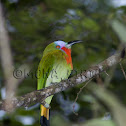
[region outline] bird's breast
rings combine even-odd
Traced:
[[[72,69],[71,65],[68,65],[66,61],[65,60],[61,62],[56,62],[54,66],[53,64],[53,67],[47,79],[46,83],[46,87],[50,85],[52,83],[59,82],[63,80],[68,79],[68,78],[71,73]]]
[[[71,54],[71,49],[64,47],[60,48],[67,54],[65,56],[64,54],[67,64],[70,64],[72,69],[73,69],[72,61]]]

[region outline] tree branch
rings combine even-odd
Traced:
[[[49,106],[46,102],[45,104],[45,99],[50,96],[65,90],[70,88],[87,81],[88,80],[104,71],[110,67],[111,67],[120,62],[123,57],[124,59],[125,53],[125,49],[123,49],[122,52],[118,53],[115,54],[105,60],[97,65],[92,67],[87,70],[83,72],[82,73],[70,78],[70,79],[62,81],[59,83],[55,83],[48,87],[43,89],[34,91],[23,96],[11,99],[10,98],[11,105],[12,103],[13,107],[6,103],[6,100],[0,102],[0,110],[2,110],[9,111],[22,106],[24,107],[28,107],[31,104],[38,103],[38,102],[42,104],[46,107],[48,108]],[[6,104],[6,108],[5,106]]]
[[[12,54],[10,44],[9,38],[6,25],[5,24],[6,21],[3,15],[3,9],[1,1],[0,4],[0,53],[1,63],[4,75],[4,79],[6,90],[5,94],[6,98],[6,103],[10,105],[11,106],[13,106],[8,99],[13,97],[15,95],[16,91],[17,88],[19,83],[24,79],[22,78],[23,79],[18,79],[14,78],[13,74],[14,68],[14,66]],[[27,71],[30,71],[30,69],[27,65],[23,65],[19,67],[20,70],[26,68],[27,68]],[[6,107],[5,105],[4,107]]]
[[[5,20],[3,16],[3,14],[2,5],[0,1],[0,52],[1,64],[2,66],[5,79],[7,93],[6,97],[7,95],[7,98],[11,96],[9,95],[12,94],[13,90],[12,90],[14,86],[12,86],[16,84],[13,83],[13,79],[15,79],[11,76],[13,72],[13,61],[10,45],[8,34],[5,26]],[[9,84],[12,83],[11,85]]]

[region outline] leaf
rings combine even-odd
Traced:
[[[125,126],[126,124],[126,107],[120,103],[120,102],[116,97],[116,96],[107,90],[99,86],[95,86],[93,85],[89,87],[88,85],[89,91],[90,89],[93,93],[98,99],[99,100],[104,103],[105,107],[106,105],[107,107],[110,111],[114,120],[118,126]]]
[[[115,126],[114,122],[112,120],[108,120],[96,119],[92,119],[94,120],[86,121],[88,122],[83,125],[80,126]]]
[[[111,23],[112,27],[118,35],[120,39],[122,42],[126,42],[126,26],[118,21],[119,20],[113,20]]]

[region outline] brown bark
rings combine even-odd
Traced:
[[[44,100],[51,95],[53,95],[62,91],[66,90],[84,82],[85,82],[95,76],[103,72],[110,67],[111,67],[120,62],[123,57],[124,59],[125,53],[125,49],[123,49],[123,51],[119,53],[117,53],[113,55],[97,65],[83,72],[82,73],[70,78],[70,79],[62,81],[59,83],[55,83],[48,87],[43,89],[34,91],[23,96],[15,98],[10,99],[10,103],[13,105],[8,104],[6,101],[6,100],[0,102],[0,110],[4,110],[7,111],[12,110],[19,107],[24,106],[22,107],[27,107],[31,104],[40,103],[44,105],[44,106],[48,108],[49,106]]]

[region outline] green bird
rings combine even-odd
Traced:
[[[37,90],[39,90],[46,87],[50,86],[51,83],[59,82],[63,80],[68,79],[68,78],[71,73],[71,72],[73,69],[71,54],[71,47],[73,44],[81,42],[80,40],[73,41],[67,42],[66,42],[59,40],[60,41],[55,41],[47,46],[44,51],[43,54],[43,56],[39,64],[37,74],[38,79],[37,86]],[[40,115],[41,113],[40,122],[41,126],[49,126],[49,109],[46,108],[42,105],[40,105],[40,111],[41,109]],[[53,95],[45,99],[45,101],[46,103],[50,104],[52,99]]]

